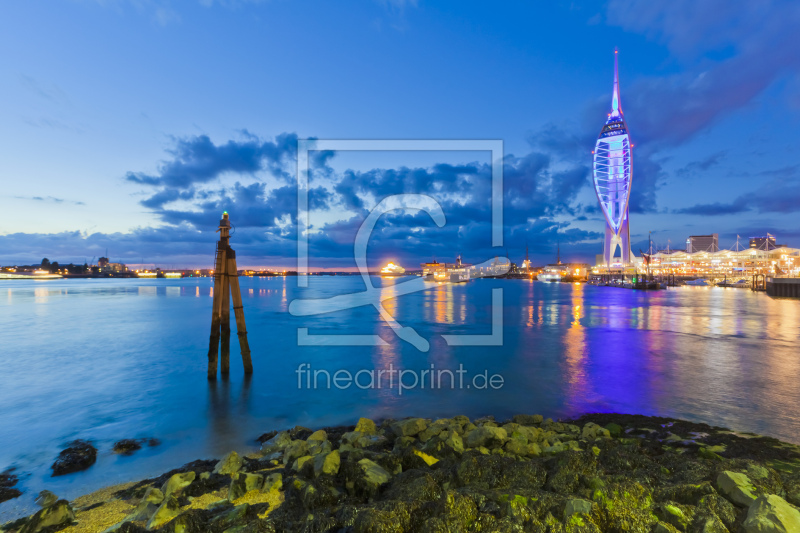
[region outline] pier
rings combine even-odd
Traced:
[[[800,298],[800,278],[772,277],[768,277],[766,280],[766,292],[769,296],[778,297],[785,297]]]

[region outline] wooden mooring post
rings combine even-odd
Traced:
[[[219,227],[220,239],[217,245],[215,261],[213,299],[212,320],[208,358],[208,380],[216,380],[218,360],[220,360],[220,372],[223,377],[229,375],[230,365],[230,309],[232,300],[245,375],[250,375],[253,371],[251,356],[246,329],[241,294],[239,285],[235,251],[230,246],[230,230],[231,226],[228,213],[224,211]]]

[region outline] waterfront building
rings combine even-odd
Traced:
[[[688,237],[686,243],[686,252],[690,253],[699,252],[715,252],[719,251],[718,234],[714,233],[715,234],[692,236]]]
[[[598,200],[606,222],[604,242],[604,263],[609,267],[618,245],[621,249],[621,259],[624,266],[631,264],[630,234],[628,216],[632,174],[631,150],[632,146],[623,114],[620,99],[617,52],[615,49],[614,58],[614,77],[611,110],[597,140],[593,155],[593,180]]]
[[[673,274],[680,276],[710,276],[722,278],[748,277],[759,274],[800,277],[800,249],[782,247],[769,249],[720,250],[715,252],[687,252],[681,251],[669,253],[659,252],[651,256],[650,270],[654,275]],[[596,273],[602,272],[602,264],[595,268]]]
[[[772,250],[778,248],[787,247],[783,244],[776,244],[776,239],[773,235],[767,234],[766,236],[756,237],[749,237],[749,246],[751,249],[764,250]]]

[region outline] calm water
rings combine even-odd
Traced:
[[[0,284],[0,325],[3,372],[0,376],[0,470],[16,466],[26,496],[0,505],[0,520],[24,511],[34,493],[46,487],[67,499],[105,485],[160,473],[194,458],[217,457],[233,449],[253,450],[255,436],[274,428],[354,423],[357,417],[448,416],[459,414],[508,416],[521,411],[556,417],[595,411],[613,411],[674,416],[763,433],[800,444],[800,356],[796,347],[800,328],[800,304],[740,289],[685,287],[650,293],[611,288],[508,280],[482,280],[460,285],[444,285],[386,302],[386,307],[403,326],[412,326],[432,344],[427,354],[398,339],[371,306],[310,317],[292,317],[287,308],[298,297],[324,297],[364,288],[359,277],[315,277],[307,290],[296,288],[296,278],[241,279],[255,372],[251,380],[244,381],[235,333],[232,340],[231,379],[210,386],[205,377],[211,301],[211,279],[10,281]],[[504,385],[498,390],[451,390],[445,377],[444,389],[358,389],[298,389],[298,364],[326,371],[395,368],[456,370],[461,363],[470,376],[483,371],[504,376]],[[86,472],[50,479],[49,466],[65,443],[76,438],[93,439],[100,450],[98,463]],[[450,347],[440,335],[491,333],[491,288],[503,288],[503,347]],[[388,345],[375,347],[297,346],[299,326],[313,334],[336,333],[380,334]],[[118,438],[158,437],[163,444],[128,457],[113,456],[109,449]]]

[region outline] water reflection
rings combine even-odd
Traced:
[[[565,333],[564,343],[565,347],[565,367],[566,373],[565,378],[573,404],[584,402],[592,396],[591,387],[586,374],[586,334],[585,327],[581,324],[584,303],[583,294],[584,287],[580,285],[573,288],[571,300],[572,321]]]

